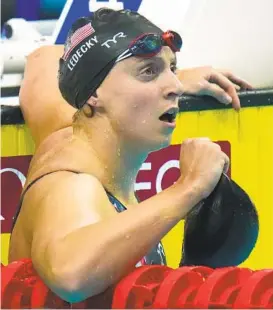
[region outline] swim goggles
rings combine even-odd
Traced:
[[[116,63],[124,59],[132,56],[145,57],[152,57],[160,52],[163,46],[169,46],[173,52],[179,52],[182,46],[182,40],[181,36],[177,33],[173,31],[168,31],[160,35],[152,33],[146,33],[139,36],[130,43],[127,50],[125,50],[122,54],[117,57]]]

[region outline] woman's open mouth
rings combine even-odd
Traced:
[[[171,108],[168,110],[159,117],[159,120],[168,124],[173,124],[174,126],[175,122],[176,116],[178,112],[178,108]]]

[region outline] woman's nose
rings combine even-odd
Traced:
[[[171,71],[168,81],[169,81],[165,88],[164,93],[164,97],[167,99],[171,100],[175,100],[181,96],[184,92],[182,83],[181,83],[176,75],[172,72]]]

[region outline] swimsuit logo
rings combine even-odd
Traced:
[[[165,264],[166,257],[164,249],[161,243],[159,243],[157,248],[157,252],[160,257],[161,263],[162,265],[166,265]]]
[[[120,33],[115,34],[112,39],[108,39],[108,40],[101,44],[101,46],[107,46],[105,47],[110,48],[112,43],[115,44],[117,43],[117,40],[115,39],[120,38],[124,38],[128,37],[122,32],[118,32]]]

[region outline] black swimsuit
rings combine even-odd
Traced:
[[[166,258],[162,244],[161,243],[161,242],[155,246],[136,266],[145,265],[150,265],[154,264],[159,265],[166,265]],[[34,184],[43,177],[47,175],[58,171],[54,171],[45,174],[32,181],[26,188],[22,194],[20,200],[18,208],[15,216],[13,222],[13,228],[20,212],[24,197],[26,193],[33,184]],[[106,190],[107,195],[109,199],[109,200],[115,208],[117,212],[122,212],[126,210],[126,207],[114,196],[109,192]],[[79,173],[79,172],[68,170],[64,170],[74,173]]]

